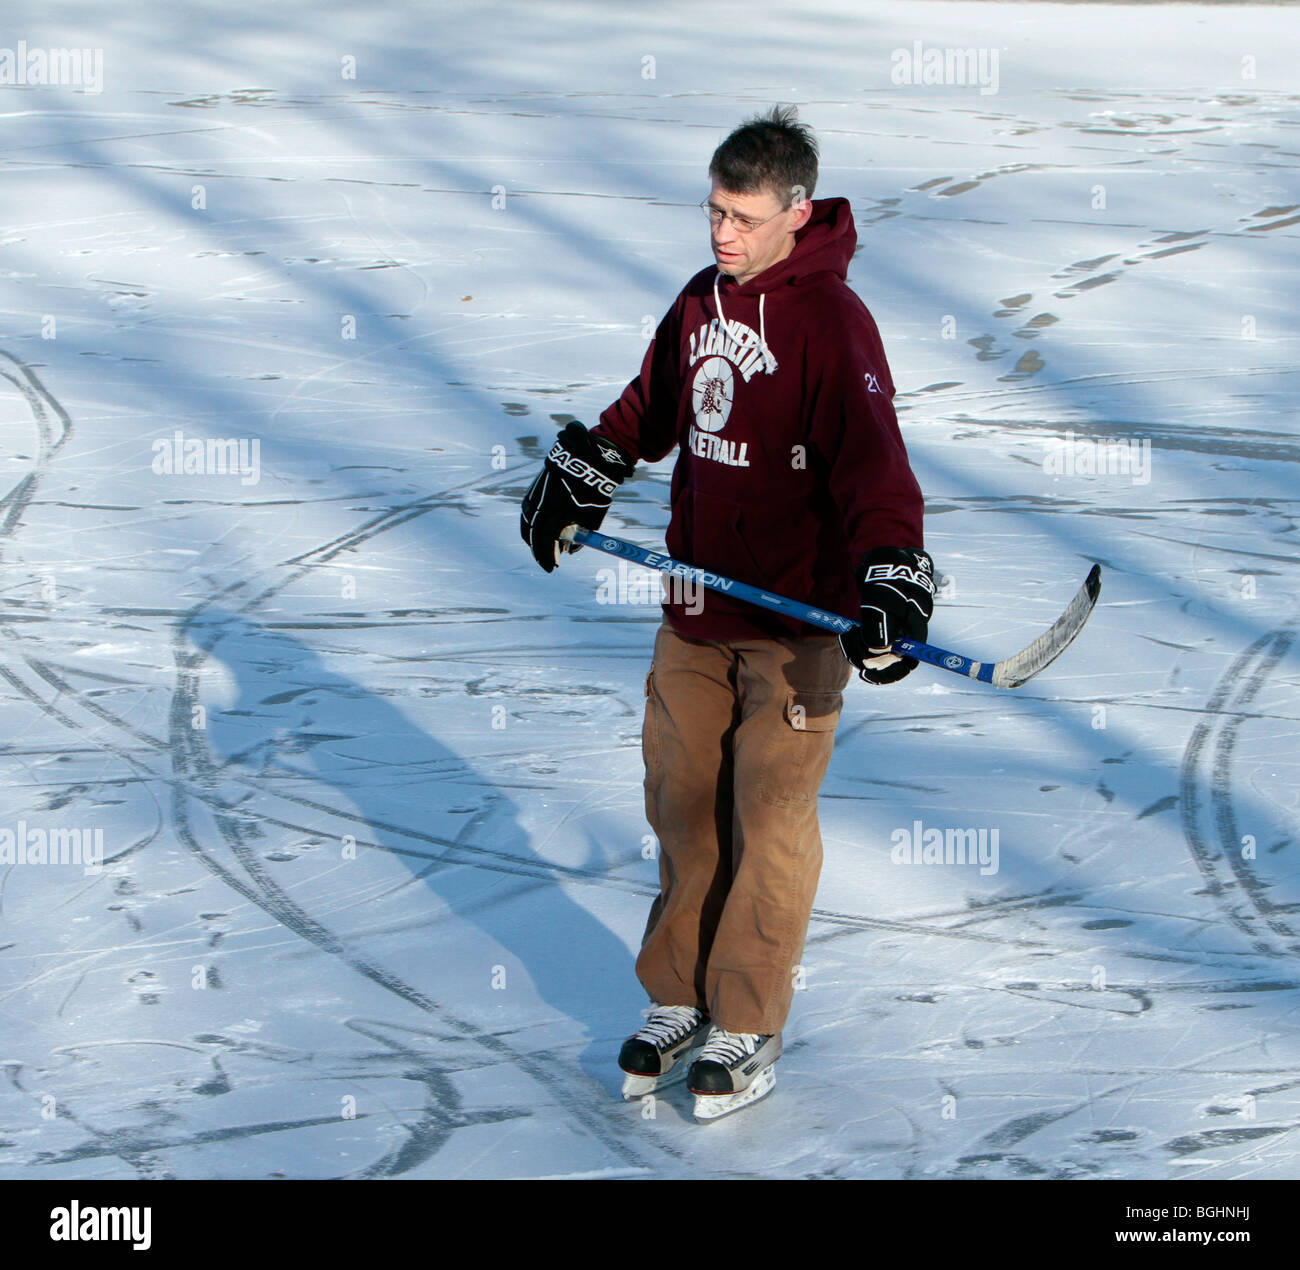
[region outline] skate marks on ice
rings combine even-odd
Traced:
[[[20,523],[23,514],[36,492],[48,463],[72,436],[72,423],[66,411],[44,386],[31,367],[11,353],[0,349],[0,377],[9,382],[20,394],[35,432],[36,454],[30,455],[25,445],[16,452],[0,456],[4,461],[29,464],[29,469],[17,478],[0,500],[0,540],[10,536]],[[5,428],[5,435],[20,435],[16,429]]]
[[[335,928],[280,884],[264,860],[261,832],[279,829],[336,842],[352,833],[361,848],[382,850],[409,866],[416,879],[458,908],[456,888],[442,874],[462,864],[503,874],[512,881],[512,894],[462,912],[532,971],[544,998],[580,1019],[581,1011],[572,974],[536,966],[538,949],[512,930],[504,899],[544,888],[549,911],[563,907],[566,938],[580,944],[612,938],[555,886],[557,870],[527,859],[527,845],[503,796],[494,800],[492,830],[501,851],[399,825],[384,816],[383,792],[347,776],[351,761],[332,761],[330,742],[368,736],[403,736],[411,767],[466,765],[397,717],[397,712],[359,686],[329,676],[308,651],[281,631],[265,632],[246,618],[210,609],[193,615],[177,638],[177,682],[171,750],[177,774],[173,813],[179,837],[207,868],[289,930],[429,1017],[443,1043],[421,1059],[419,1081],[430,1093],[421,1128],[411,1128],[408,1140],[367,1169],[366,1175],[395,1175],[431,1160],[454,1128],[534,1114],[511,1106],[495,1106],[492,1090],[481,1091],[488,1105],[470,1120],[446,1094],[451,1077],[492,1065],[495,1088],[513,1090],[523,1106],[537,1099],[520,1086],[532,1081],[569,1122],[599,1145],[604,1161],[624,1170],[649,1171],[663,1153],[637,1141],[567,1056],[529,1049],[526,1029],[514,1043],[509,1029],[491,1028],[435,998]],[[236,675],[241,695],[230,716],[258,710],[263,754],[211,752],[222,730],[189,728],[190,712],[199,700],[201,669],[206,656],[219,656]],[[351,727],[313,737],[294,710],[301,697],[267,708],[275,678],[265,667],[292,665],[288,678],[308,682],[314,702],[331,695],[345,701]],[[332,785],[359,807],[355,814],[300,792],[305,787]],[[232,806],[216,794],[238,780],[258,796],[246,806]],[[286,742],[311,759],[295,766],[273,752]],[[225,856],[204,845],[216,827]],[[447,1056],[447,1038],[463,1041],[451,1058]],[[274,801],[289,805],[289,815],[274,810]],[[479,1057],[467,1063],[466,1046]]]
[[[1109,810],[1102,837],[1115,837],[1115,813],[1132,818],[1121,854],[1097,858],[1111,876],[1071,877],[1067,886],[968,899],[963,906],[888,905],[921,926],[982,926],[988,932],[1020,937],[1032,961],[1000,957],[994,947],[938,955],[940,941],[885,940],[849,931],[813,931],[810,975],[839,985],[852,983],[861,965],[874,966],[875,987],[815,1019],[811,995],[803,1002],[801,1035],[820,1055],[806,1075],[805,1099],[844,1098],[856,1069],[863,1123],[840,1131],[863,1154],[860,1164],[836,1163],[833,1176],[889,1175],[869,1150],[888,1149],[905,1176],[1034,1177],[1293,1176],[1298,1157],[1293,1009],[1297,994],[1293,852],[1294,762],[1294,631],[1282,627],[1257,638],[1195,705],[1147,705],[1197,716],[1176,729],[1177,748],[1166,760],[1164,744],[1098,760],[1121,764],[1097,787]],[[866,1107],[889,1108],[920,1136],[915,1148],[879,1131],[888,1121],[867,1117]],[[852,1017],[873,1045],[871,1059],[854,1065]],[[949,1126],[928,1112],[943,1096],[959,1109]],[[1063,857],[1079,864],[1095,855],[1084,841]],[[1177,860],[1190,847],[1206,881]],[[1099,962],[1105,969],[1104,992],[1087,978]],[[1095,918],[1071,922],[1069,909],[1091,907]],[[1243,857],[1242,837],[1253,830],[1258,849]],[[821,1090],[824,1068],[837,1078]]]
[[[360,814],[309,796],[303,770],[264,762],[260,772],[250,760],[269,756],[276,738],[303,752],[344,736],[292,727],[249,753],[212,754],[209,734],[191,726],[205,660],[224,637],[223,653],[241,642],[252,666],[297,666],[315,692],[368,701],[364,689],[323,675],[307,650],[282,633],[268,634],[247,618],[216,610],[215,598],[195,606],[175,629],[176,686],[169,713],[170,736],[154,736],[97,699],[105,679],[28,655],[22,668],[0,667],[7,682],[62,730],[84,739],[86,752],[120,760],[140,788],[169,798],[166,813],[181,843],[221,886],[273,920],[266,932],[285,931],[431,1018],[429,1026],[396,1043],[400,1023],[373,1021],[368,1026],[393,1057],[382,1077],[423,1090],[424,1102],[412,1108],[409,1093],[388,1092],[389,1114],[367,1135],[329,1129],[339,1116],[241,1116],[236,1108],[286,1078],[277,1058],[237,1037],[202,1033],[189,1043],[114,1041],[55,1049],[42,1084],[65,1062],[72,1091],[61,1095],[59,1120],[82,1137],[55,1150],[35,1149],[27,1160],[57,1173],[82,1161],[114,1156],[142,1176],[240,1175],[251,1162],[236,1150],[242,1138],[308,1134],[351,1145],[351,1152],[323,1152],[324,1157],[382,1151],[346,1176],[393,1176],[428,1163],[446,1148],[459,1129],[534,1116],[555,1105],[568,1128],[595,1146],[599,1168],[634,1175],[670,1167],[674,1151],[636,1132],[566,1054],[530,1049],[526,1026],[519,1037],[455,1011],[367,952],[363,941],[341,933],[279,879],[276,862],[296,859],[293,843],[338,842],[350,831],[366,847],[408,860],[416,883],[445,868],[469,864],[550,894],[549,906],[564,902],[556,880],[593,881],[588,872],[531,860],[516,831],[512,851],[477,846],[471,836],[428,834],[387,821],[354,781],[337,785],[346,798],[362,794]],[[120,1056],[157,1045],[186,1056],[172,1090],[162,1088],[137,1105],[98,1096],[103,1084],[75,1080],[76,1073],[115,1071],[110,1083],[137,1097],[142,1088]],[[331,1043],[326,1054],[289,1049],[282,1057],[289,1072],[304,1065],[344,1083],[364,1066]],[[317,550],[343,549],[448,501],[444,498],[393,511]],[[223,939],[230,914],[208,900],[198,918],[213,948]],[[223,593],[254,591],[245,613],[263,604],[288,584],[281,565],[278,583],[241,582]],[[568,938],[613,938],[577,907],[563,922]],[[240,1123],[195,1131],[194,1122],[221,1117],[196,1110],[200,1098],[227,1105]],[[551,966],[550,998],[581,1021],[582,1012],[572,985],[564,997]],[[261,1147],[256,1155],[292,1171],[303,1150],[287,1141],[283,1154]],[[425,757],[464,773],[466,763],[425,739]],[[155,824],[144,837],[107,863],[113,864],[155,840],[165,819],[155,800]],[[393,731],[395,710],[374,698],[368,723]],[[274,700],[272,670],[259,683],[248,669],[255,705]],[[12,1092],[33,1095],[20,1065],[9,1073]],[[509,802],[494,799],[492,834],[508,819]],[[137,1000],[145,1006],[160,997],[136,974]],[[118,870],[114,895],[134,895],[140,888]],[[486,1072],[467,1107],[456,1083],[477,1081]],[[287,849],[268,849],[267,832],[285,836]],[[128,909],[124,914],[136,934],[148,927]],[[289,813],[251,801],[275,797]],[[481,910],[469,919],[485,926]],[[106,1118],[118,1128],[96,1128]],[[509,931],[494,931],[508,945]]]
[[[284,931],[321,949],[370,981],[431,1017],[427,1032],[374,1019],[369,1026],[378,1033],[412,1032],[405,1044],[376,1034],[391,1056],[388,1062],[349,1053],[332,1040],[319,1052],[257,1046],[234,1034],[196,1033],[189,1044],[125,1041],[57,1047],[37,1083],[27,1084],[18,1070],[10,1073],[12,1089],[30,1095],[58,1086],[60,1118],[83,1131],[82,1139],[57,1151],[35,1150],[26,1163],[57,1172],[87,1161],[115,1155],[143,1176],[244,1176],[253,1157],[238,1151],[242,1139],[269,1135],[286,1136],[284,1147],[261,1147],[254,1157],[278,1161],[281,1169],[300,1176],[304,1158],[334,1159],[401,1137],[400,1144],[345,1176],[394,1176],[432,1160],[458,1128],[536,1116],[544,1105],[555,1104],[599,1146],[607,1163],[636,1174],[652,1167],[638,1148],[563,1057],[529,1053],[526,1032],[519,1040],[461,1017],[382,964],[320,919],[278,882],[262,834],[282,830],[298,842],[342,839],[323,814],[300,820],[251,814],[232,794],[242,779],[191,743],[203,734],[188,727],[191,681],[183,678],[176,714],[184,721],[170,777],[163,769],[147,772],[150,780],[171,788],[173,823],[180,840],[225,887],[272,918],[262,936]],[[363,1125],[376,1111],[357,1112],[361,1124],[350,1130],[334,1114],[255,1119],[247,1108],[302,1077],[301,1072],[342,1092],[382,1088],[378,1100],[386,1116],[371,1128]],[[163,1064],[172,1079],[159,1090],[158,1062],[150,1063],[149,1082],[157,1090],[142,1103],[121,1103],[102,1095],[105,1084],[140,1094],[139,1069],[123,1060],[163,1044],[187,1053],[187,1062]],[[195,1105],[200,1096],[233,1094],[224,1115]],[[201,913],[213,945],[222,938],[223,912]],[[466,1108],[456,1081],[475,1082],[476,1108]],[[238,1124],[196,1131],[194,1123],[234,1116]],[[76,695],[62,718],[75,729]],[[130,759],[119,746],[101,741],[102,750]],[[348,1019],[345,1026],[368,1035],[360,1020]],[[448,841],[449,855],[473,849]],[[117,1127],[100,1131],[93,1122],[107,1119]],[[424,1100],[411,1106],[411,1082]],[[234,963],[236,976],[246,978],[247,964]],[[111,722],[111,712],[99,709],[95,719]],[[314,1147],[293,1144],[305,1132]],[[370,836],[353,821],[349,826],[363,839]],[[94,1113],[75,1110],[82,1102],[96,1107]],[[167,747],[154,745],[159,759],[167,758]],[[141,991],[141,1005],[159,999]],[[514,1096],[503,1106],[498,1090]],[[223,986],[213,972],[208,987]]]
[[[945,981],[936,962],[936,983],[929,990],[899,990],[891,1003],[877,994],[862,994],[861,1018],[872,1049],[864,1055],[834,1012],[801,1021],[801,1042],[791,1047],[783,1077],[801,1082],[801,1110],[776,1112],[817,1122],[831,1105],[838,1110],[824,1146],[824,1175],[847,1177],[1071,1178],[1293,1176],[1300,1148],[1293,1136],[1300,1079],[1289,1059],[1287,1008],[1300,985],[1293,979],[1240,983],[1230,979],[1108,985],[1103,995],[1085,983],[1031,981],[986,987]],[[1205,1011],[1229,1009],[1240,993],[1275,995],[1275,1048],[1225,1033],[1202,1040]],[[946,1033],[925,1044],[918,1041],[937,1027]],[[800,1072],[805,1045],[815,1055]],[[1007,1003],[1039,1001],[1038,1011]],[[1102,995],[1123,1003],[1109,1007],[1097,1001]]]
[[[513,898],[541,890],[554,928],[565,930],[565,946],[582,948],[579,959],[609,967],[627,958],[626,949],[601,925],[566,898],[558,880],[627,887],[620,879],[535,859],[504,795],[496,794],[490,811],[492,836],[502,849],[477,846],[464,831],[450,838],[398,826],[385,818],[382,795],[330,768],[304,728],[265,709],[270,701],[288,707],[300,694],[266,695],[277,677],[266,668],[293,663],[289,678],[303,680],[317,698],[330,693],[348,700],[349,731],[354,735],[402,736],[407,765],[444,771],[467,766],[359,686],[333,678],[284,632],[259,629],[246,616],[290,583],[282,577],[233,615],[202,604],[183,623],[176,642],[178,685],[173,710],[173,753],[188,792],[231,779],[232,772],[209,751],[210,738],[188,727],[189,713],[198,702],[200,668],[207,655],[221,656],[240,682],[242,703],[229,712],[232,717],[258,710],[266,733],[261,748],[276,735],[303,738],[317,768],[313,776],[345,793],[360,808],[357,816],[292,791],[305,773],[267,756],[261,772],[244,784],[312,813],[309,827],[270,813],[261,822],[337,839],[364,826],[377,842],[361,844],[390,851],[436,892],[444,887],[438,871],[458,864],[513,877]],[[202,847],[182,805],[174,810],[184,842],[213,870],[296,933],[339,958],[362,975],[436,1018],[442,1028],[486,1050],[500,1072],[508,1065],[532,1080],[609,1153],[610,1161],[622,1169],[661,1170],[677,1153],[670,1145],[638,1135],[591,1081],[562,1054],[534,1053],[435,1001],[388,968],[379,966],[290,899],[261,866],[240,815],[213,809],[218,830],[244,875],[236,879]],[[580,1022],[584,1005],[573,968],[542,958],[499,899],[474,908],[471,920],[517,956],[531,973],[543,998]],[[431,509],[423,505],[384,513],[361,528],[284,563],[304,569]],[[247,746],[239,748],[240,764],[253,767]],[[486,817],[477,814],[464,828],[476,830]],[[466,784],[491,785],[469,771]],[[289,776],[288,787],[274,788],[276,776]],[[332,830],[328,821],[343,817],[343,826]]]
[[[1293,916],[1300,908],[1298,902],[1277,903],[1269,894],[1277,884],[1260,876],[1256,860],[1294,843],[1294,839],[1257,843],[1238,820],[1233,797],[1234,754],[1243,724],[1250,718],[1249,707],[1293,646],[1295,630],[1281,629],[1263,634],[1235,659],[1218,684],[1185,749],[1182,763],[1180,812],[1184,833],[1193,858],[1206,881],[1206,890],[1232,926],[1250,939],[1253,948],[1262,955],[1283,958],[1300,955],[1300,933],[1295,929]]]
[[[190,1041],[126,1040],[60,1046],[55,1055],[69,1064],[59,1102],[59,1118],[80,1132],[80,1139],[60,1149],[33,1151],[27,1160],[28,1175],[85,1176],[88,1164],[117,1158],[144,1179],[248,1175],[250,1156],[266,1161],[269,1177],[339,1176],[327,1159],[359,1154],[358,1145],[372,1146],[383,1154],[345,1174],[353,1178],[397,1177],[417,1168],[446,1148],[456,1131],[533,1117],[537,1111],[524,1082],[519,1082],[517,1103],[469,1108],[455,1078],[476,1081],[482,1073],[500,1086],[499,1060],[464,1037],[438,1027],[411,1029],[383,1020],[351,1018],[344,1025],[371,1045],[354,1053],[331,1046],[313,1050],[266,1043],[236,1032],[195,1034]],[[360,1094],[360,1107],[350,1122],[334,1113],[292,1117],[281,1110],[286,1070],[320,1089],[324,1105]],[[116,1081],[135,1098],[137,1062],[149,1061],[154,1079],[167,1082],[169,1093],[137,1102],[104,1090]],[[26,1073],[20,1063],[8,1063],[4,1070],[10,1088],[33,1099],[49,1088],[50,1072]],[[308,1166],[284,1156],[293,1138],[299,1150],[319,1156],[320,1163]],[[238,1106],[237,1125],[215,1109],[219,1098]],[[95,1119],[117,1121],[114,1128],[100,1129]],[[622,1164],[625,1174],[642,1172],[635,1164]],[[474,1089],[470,1097],[482,1104],[482,1089]],[[74,1109],[82,1103],[94,1106],[94,1113]]]

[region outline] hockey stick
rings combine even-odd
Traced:
[[[981,662],[927,643],[901,638],[893,642],[890,650],[1003,689],[1013,689],[1027,682],[1055,660],[1076,637],[1091,613],[1100,592],[1100,567],[1094,564],[1083,584],[1055,624],[1019,653],[996,663]],[[681,562],[663,553],[647,550],[629,542],[574,525],[565,529],[560,537],[635,562],[836,633],[846,632],[860,624],[848,619]]]

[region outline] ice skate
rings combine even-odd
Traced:
[[[636,1098],[682,1080],[689,1064],[684,1060],[703,1044],[709,1025],[708,1016],[698,1009],[686,1006],[658,1006],[651,1010],[644,1025],[623,1043],[618,1062],[625,1074],[622,1095],[625,1100]]]
[[[775,1082],[774,1064],[782,1052],[781,1034],[768,1035],[731,1033],[715,1026],[689,1070],[688,1087],[695,1096],[694,1115],[700,1121],[714,1120],[755,1102],[771,1091]]]

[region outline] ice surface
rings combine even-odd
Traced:
[[[1284,8],[882,3],[735,6],[198,4],[164,8],[10,4],[9,46],[103,48],[103,88],[3,86],[0,374],[2,829],[101,833],[107,865],[0,864],[0,1177],[1296,1177],[1300,1116],[1296,514],[1300,35]],[[1010,695],[923,668],[895,690],[852,689],[822,801],[826,865],[774,1095],[717,1126],[695,1125],[685,1089],[625,1106],[613,1058],[644,1004],[631,967],[656,879],[642,810],[639,723],[656,608],[596,603],[602,558],[588,551],[543,576],[518,539],[518,501],[559,423],[593,419],[637,369],[649,330],[708,251],[700,201],[710,150],[740,118],[777,100],[797,102],[823,142],[820,192],[852,199],[862,244],[850,277],[882,327],[907,444],[928,500],[927,542],[947,583],[931,639],[975,656],[1004,657],[1052,622],[1095,560],[1104,567],[1103,599],[1083,636],[1042,676]],[[891,83],[892,54],[915,45],[998,51],[998,86]],[[176,435],[259,443],[257,476],[155,473],[155,446]],[[997,834],[997,868],[894,862],[893,845],[917,826]],[[647,545],[662,544],[670,458],[625,485],[606,526]],[[1090,475],[1083,459],[1123,441],[1148,467]]]

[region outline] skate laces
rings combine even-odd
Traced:
[[[716,1026],[699,1054],[699,1061],[715,1061],[730,1066],[743,1057],[754,1054],[769,1037],[759,1034],[740,1034],[728,1032]]]
[[[691,1032],[696,1026],[702,1013],[693,1007],[681,1006],[667,1006],[653,1008],[646,1022],[636,1033],[636,1039],[647,1041],[661,1049]]]

